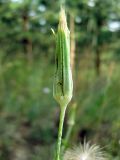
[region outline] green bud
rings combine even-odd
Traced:
[[[59,20],[58,30],[56,36],[56,52],[55,59],[56,67],[54,79],[53,90],[53,95],[56,100],[60,105],[61,107],[66,106],[67,106],[70,101],[72,97],[73,86],[72,75],[70,65],[70,33],[68,29],[66,19],[65,12],[63,8],[61,8]]]

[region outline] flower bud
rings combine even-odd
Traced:
[[[65,12],[63,8],[61,8],[59,20],[58,30],[56,36],[56,48],[55,63],[56,67],[54,79],[53,90],[53,95],[56,100],[60,105],[61,107],[66,106],[67,106],[70,101],[72,97],[73,83],[72,79],[72,75],[70,65],[70,34],[67,25],[66,19]]]

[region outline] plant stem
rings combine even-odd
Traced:
[[[75,102],[74,102],[71,107],[70,110],[68,120],[67,124],[68,122],[68,126],[67,130],[66,135],[63,141],[62,150],[61,152],[64,153],[67,148],[69,144],[71,135],[73,128],[73,127],[75,123],[76,108],[76,106],[77,106]]]
[[[65,6],[65,0],[60,0],[60,6]]]
[[[57,149],[56,156],[56,160],[60,160],[61,148],[62,135],[63,129],[64,118],[65,116],[66,107],[62,106],[61,105],[60,118],[59,127],[58,136]]]
[[[63,154],[66,149],[68,145],[68,144],[71,134],[73,127],[73,125],[69,125],[67,131],[66,135],[63,146],[62,147],[62,152]]]

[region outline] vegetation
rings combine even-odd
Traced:
[[[0,0],[0,160],[44,160],[48,159],[52,160],[54,156],[54,152],[56,144],[59,116],[59,109],[58,105],[53,98],[53,86],[54,70],[55,66],[54,62],[55,50],[55,39],[51,32],[50,28],[52,28],[56,31],[58,23],[58,14],[60,9],[60,5],[59,1],[49,0]],[[66,0],[66,10],[68,17],[68,22],[71,33],[71,60],[72,64],[74,88],[73,97],[67,109],[63,134],[63,143],[65,147],[63,150],[77,144],[83,143],[83,139],[89,140],[93,143],[98,144],[103,147],[108,155],[110,160],[120,160],[120,155],[119,149],[120,147],[120,106],[120,102],[119,98],[120,92],[120,76],[119,72],[120,68],[120,58],[119,54],[120,50],[120,42],[119,38],[120,34],[120,25],[119,21],[120,15],[120,4],[119,0],[74,0]]]

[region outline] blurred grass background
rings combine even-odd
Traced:
[[[53,159],[55,145],[57,137],[57,132],[59,116],[59,108],[53,98],[52,92],[52,88],[54,72],[55,40],[50,30],[51,27],[56,31],[58,21],[59,5],[59,1],[52,0],[46,1],[48,0],[0,0],[0,160],[40,160]],[[69,27],[74,38],[71,39],[75,50],[73,58],[74,64],[73,78],[74,82],[74,92],[73,99],[68,108],[64,128],[64,136],[67,129],[67,120],[70,113],[69,111],[74,102],[76,104],[75,125],[74,125],[68,146],[78,144],[85,139],[102,146],[109,155],[110,160],[120,160],[120,79],[120,24],[120,2],[117,0],[78,0],[74,1],[70,0],[66,0],[66,7],[68,18]]]

